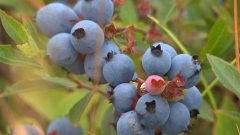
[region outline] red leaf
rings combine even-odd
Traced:
[[[127,27],[123,32],[126,39],[128,43],[127,42],[127,46],[123,49],[123,52],[130,53],[128,54],[133,54],[135,50],[136,47],[135,42],[135,27],[132,25],[131,25]]]
[[[156,24],[151,22],[149,31],[147,33],[145,37],[145,40],[150,40],[154,42],[159,41],[160,40],[162,36],[160,32],[158,30],[156,26]]]
[[[115,4],[119,6],[123,6],[125,4],[125,0],[113,0],[114,4]]]
[[[133,101],[131,105],[132,109],[135,110],[136,105],[139,99],[140,98],[136,97],[133,99]]]
[[[165,86],[165,87],[164,91],[162,95],[165,99],[170,100],[180,100],[183,96],[184,93],[183,90],[182,86],[186,85],[185,84],[184,78],[181,74],[177,74],[175,78],[171,81],[168,82]]]
[[[117,33],[117,28],[113,25],[115,24],[111,23],[107,25],[104,30],[105,38],[109,40],[113,39],[116,35]]]
[[[142,1],[138,4],[138,12],[140,17],[145,17],[149,14],[151,13],[152,9],[151,5],[150,5],[149,1],[144,0]]]

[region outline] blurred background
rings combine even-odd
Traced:
[[[135,26],[134,36],[136,47],[135,53],[130,55],[134,61],[138,76],[145,79],[146,77],[141,68],[141,57],[145,50],[154,42],[161,40],[171,45],[176,49],[178,53],[188,53],[192,55],[198,55],[202,63],[202,76],[201,81],[197,86],[201,92],[204,100],[199,118],[192,120],[191,131],[183,134],[196,135],[239,135],[240,119],[240,103],[239,96],[235,93],[240,91],[240,87],[236,87],[234,90],[224,86],[216,77],[207,58],[207,54],[217,56],[233,65],[235,64],[234,35],[233,0],[126,0],[114,0],[115,10],[112,22],[116,27],[127,27],[131,25]],[[85,134],[102,135],[116,135],[113,124],[113,109],[107,98],[98,93],[90,94],[89,90],[78,88],[78,84],[71,78],[74,78],[89,85],[86,75],[74,75],[69,79],[67,73],[59,67],[55,66],[47,61],[45,49],[48,38],[38,31],[36,27],[34,18],[38,9],[54,0],[0,0],[0,9],[7,13],[9,18],[21,23],[16,25],[16,29],[20,29],[18,25],[24,28],[32,38],[39,49],[37,57],[24,46],[25,42],[13,40],[10,32],[3,27],[4,19],[0,22],[0,43],[1,47],[0,56],[0,134],[5,135],[9,135],[13,126],[23,123],[33,124],[41,128],[45,131],[49,123],[56,118],[67,115],[79,122],[83,129]],[[121,35],[114,38],[114,40],[123,50],[129,42]],[[58,2],[64,2],[70,6],[72,6],[77,2],[74,0],[58,0]],[[106,94],[106,85],[98,86]],[[237,86],[238,80],[230,80]],[[18,53],[14,48],[21,50],[23,54]],[[229,76],[228,71],[224,76]],[[43,68],[39,68],[39,62]],[[2,11],[0,16],[4,16]],[[240,7],[240,1],[237,6]],[[240,15],[240,9],[237,14]]]

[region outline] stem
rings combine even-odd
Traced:
[[[170,36],[177,45],[182,51],[183,53],[190,54],[189,52],[184,46],[178,39],[167,27],[162,24],[154,17],[149,15],[148,18],[149,18],[164,30],[168,35],[169,36]]]
[[[235,37],[235,47],[236,61],[236,66],[239,73],[240,71],[240,66],[239,51],[238,36],[238,10],[237,3],[238,5],[237,0],[234,0],[234,31],[235,35],[234,33]]]
[[[92,86],[88,85],[85,83],[81,81],[75,77],[73,76],[69,76],[69,79],[73,81],[77,84],[77,88],[80,88],[78,89],[83,88],[84,88],[90,91],[98,92],[100,94],[106,97],[109,96],[107,94],[103,92],[99,89],[98,85],[94,85]]]

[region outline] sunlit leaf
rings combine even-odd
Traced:
[[[60,90],[59,88],[55,89],[39,89],[36,87],[34,91],[31,91],[19,94],[20,97],[28,104],[40,114],[49,120],[53,120],[55,119],[66,115],[74,104],[80,99],[78,98],[82,98],[85,94],[84,92],[77,92],[67,93],[67,91]],[[67,107],[66,105],[67,103]]]
[[[27,42],[28,40],[27,34],[26,30],[21,23],[20,23],[12,17],[6,14],[4,11],[0,10],[0,15],[2,24],[5,30],[12,39],[18,44],[22,44]]]
[[[101,134],[104,135],[114,135],[116,134],[116,130],[114,128],[114,123],[115,125],[114,120],[113,114],[114,115],[113,107],[109,107],[105,112],[104,116],[101,123],[102,123],[101,129],[110,129],[108,130],[101,130]]]
[[[72,110],[70,110],[68,115],[71,121],[71,122],[76,123],[78,123],[84,111],[84,110],[88,104],[91,99],[93,95],[93,93],[88,93],[85,97],[80,99],[71,109]]]
[[[22,54],[22,53],[15,48],[9,45],[0,45],[0,62],[7,64],[21,66],[28,66],[36,68],[40,68],[40,64],[39,66],[36,62]]]

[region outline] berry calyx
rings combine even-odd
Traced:
[[[151,46],[151,53],[156,56],[158,57],[161,56],[163,51],[162,52],[161,45],[159,44],[155,47],[156,46]]]
[[[83,28],[79,28],[75,30],[72,34],[75,38],[80,39],[84,37],[85,35],[85,30]]]

